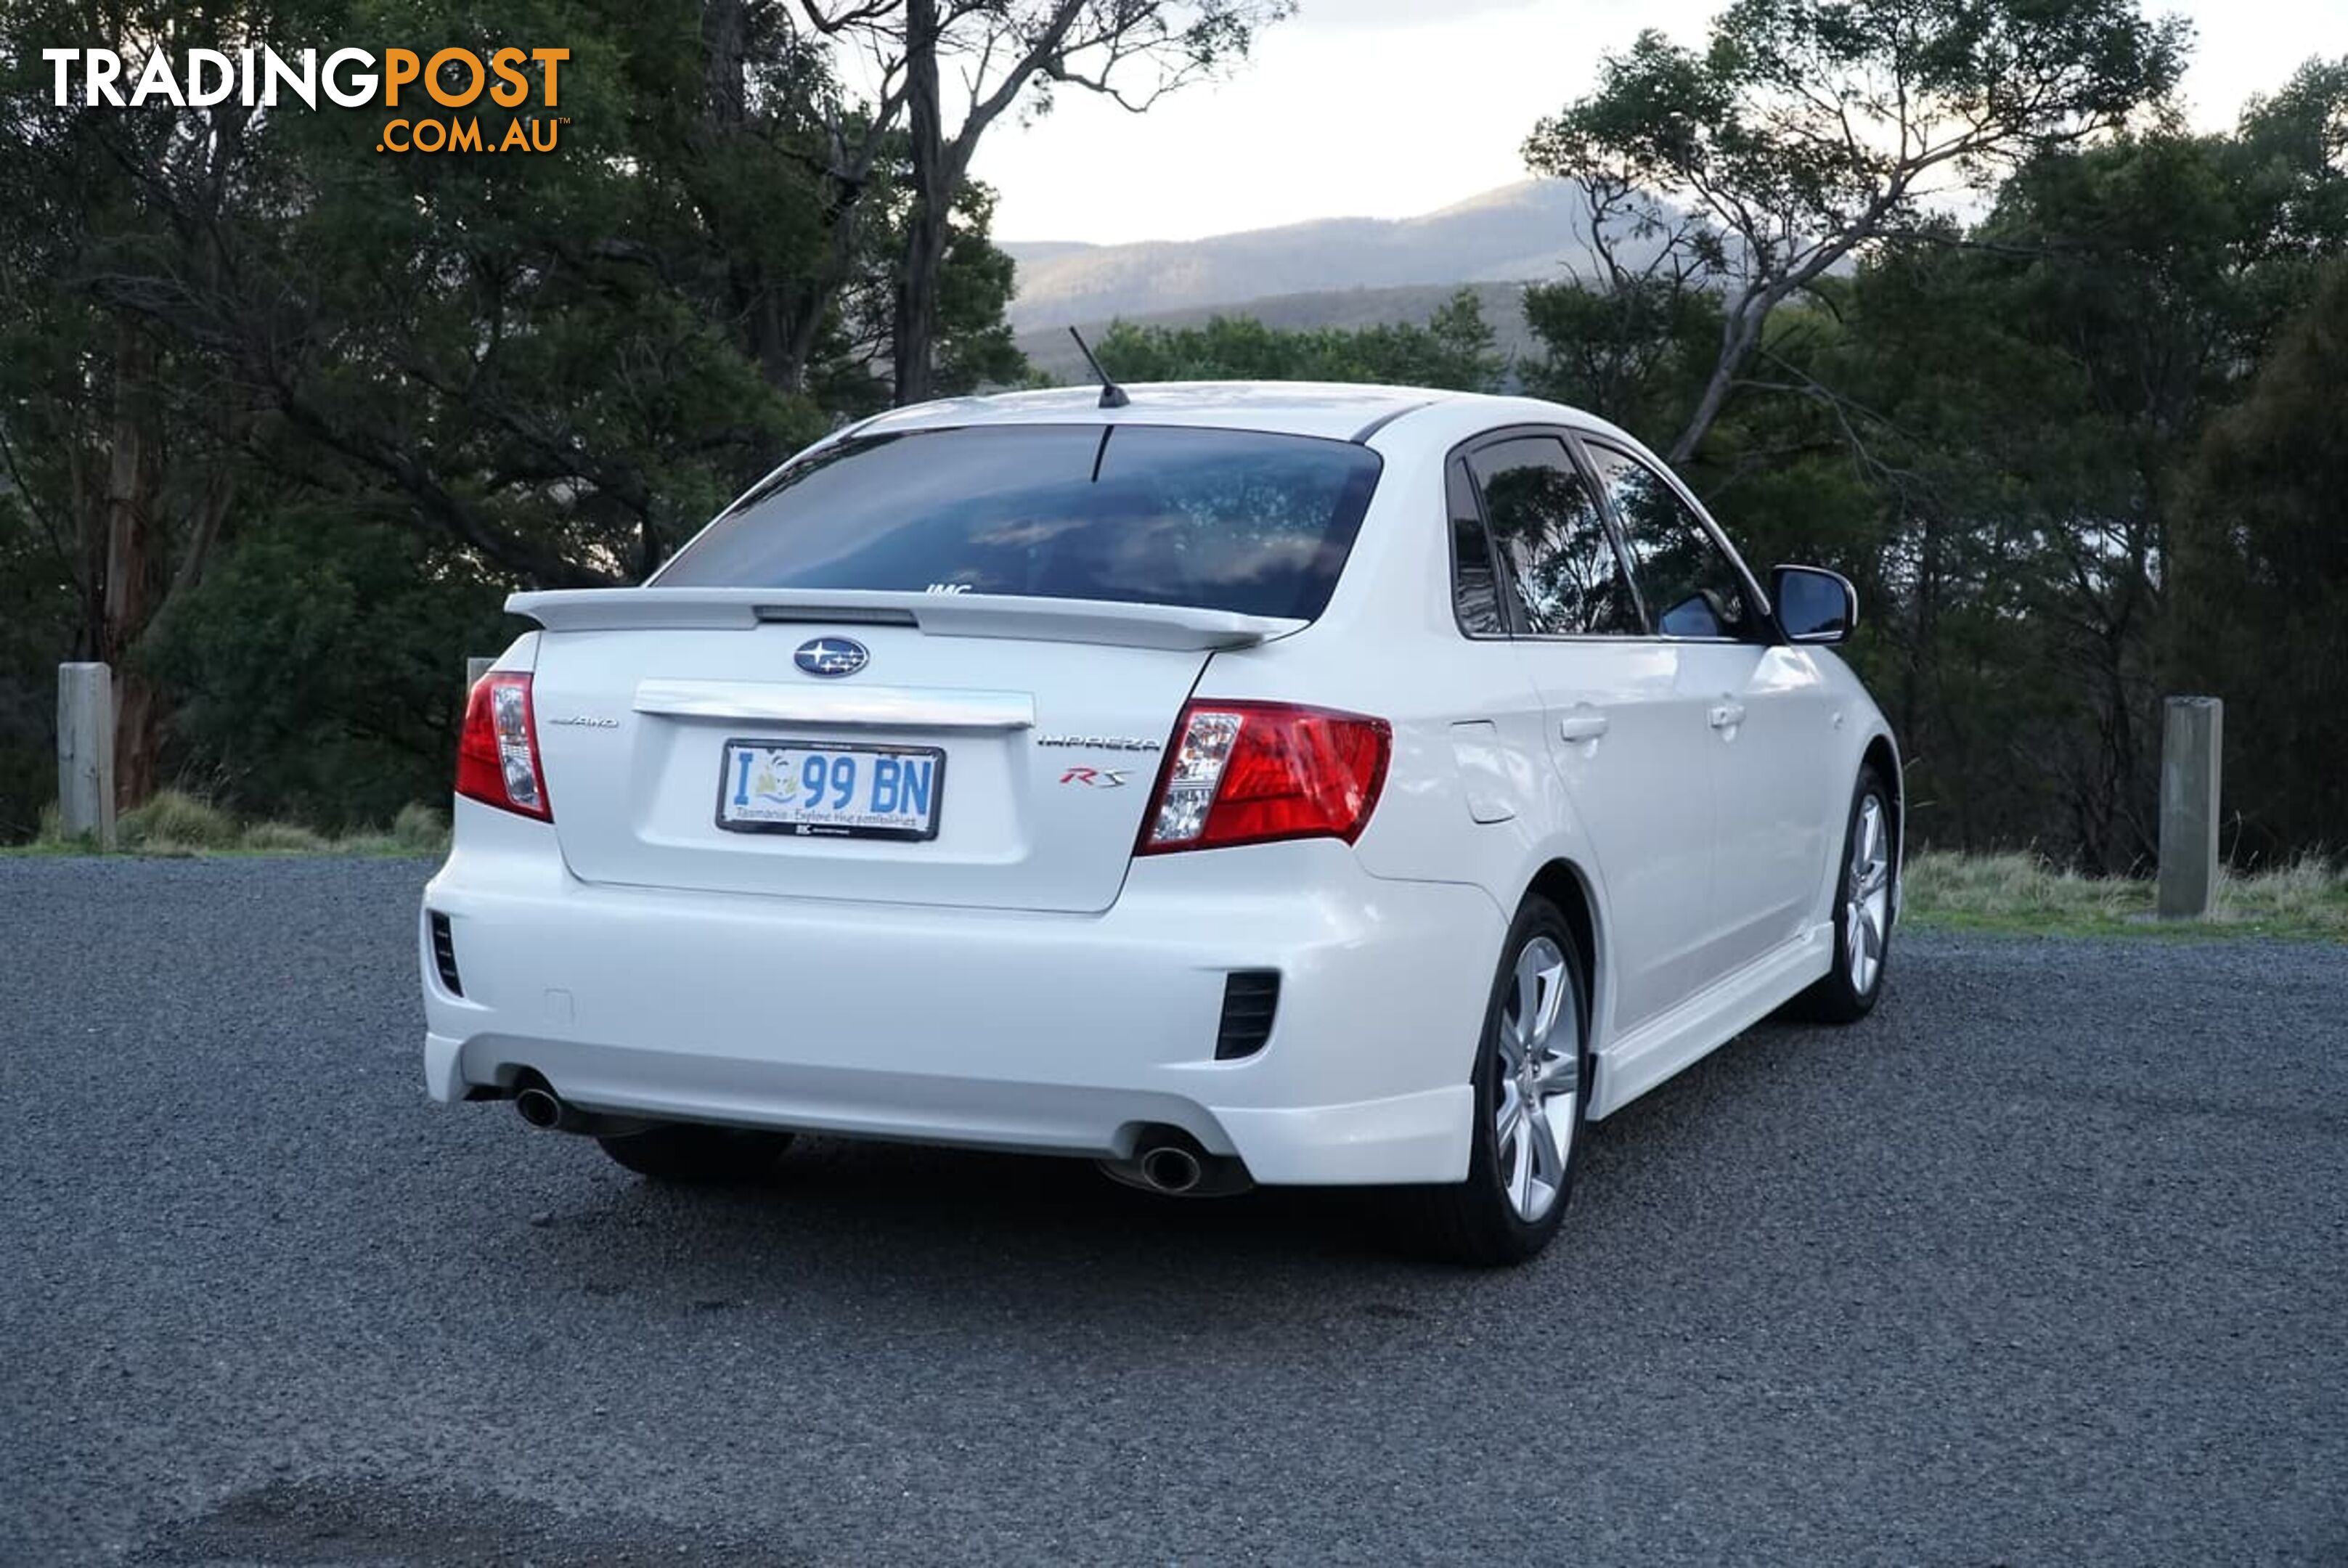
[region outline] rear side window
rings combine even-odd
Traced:
[[[1527,631],[1538,635],[1641,635],[1644,629],[1601,508],[1561,441],[1552,436],[1525,436],[1499,442],[1471,453],[1470,463],[1482,493],[1486,520],[1509,576]]]
[[[1668,482],[1646,464],[1612,448],[1591,444],[1588,452],[1615,513],[1633,575],[1660,636],[1695,639],[1737,639],[1755,634],[1758,625],[1743,577],[1698,518]]]
[[[1455,460],[1447,466],[1447,496],[1452,542],[1455,615],[1461,630],[1471,636],[1506,636],[1508,631],[1498,575],[1475,489],[1464,465]]]
[[[973,426],[853,438],[788,468],[741,500],[657,574],[657,585],[966,592],[1176,605],[1307,620],[1323,611],[1346,559],[1381,470],[1375,453],[1344,441],[1250,432],[1128,425]]]

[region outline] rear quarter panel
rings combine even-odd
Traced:
[[[1471,885],[1485,891],[1504,918],[1512,916],[1533,876],[1553,857],[1573,859],[1596,883],[1599,870],[1549,757],[1541,702],[1508,641],[1467,638],[1454,618],[1443,483],[1443,461],[1457,437],[1437,428],[1426,438],[1383,440],[1385,471],[1345,570],[1324,614],[1307,630],[1272,642],[1215,655],[1202,676],[1197,696],[1288,701],[1345,709],[1386,719],[1394,729],[1394,753],[1381,799],[1356,847],[1365,868],[1382,878]],[[1406,426],[1437,412],[1431,410],[1396,423]]]

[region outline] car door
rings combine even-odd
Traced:
[[[1751,576],[1690,497],[1660,468],[1623,447],[1592,436],[1581,443],[1616,528],[1638,593],[1654,632],[1678,652],[1681,682],[1701,705],[1715,842],[1705,934],[1694,958],[1698,981],[1718,979],[1796,938],[1817,913],[1831,789],[1821,765],[1829,753],[1834,709],[1812,652],[1779,640]]]
[[[1601,507],[1560,431],[1527,429],[1499,434],[1466,452],[1494,556],[1494,577],[1519,662],[1542,699],[1550,754],[1567,804],[1591,848],[1609,923],[1613,1026],[1618,1034],[1658,1015],[1687,992],[1709,891],[1713,833],[1704,689],[1686,684],[1679,645],[1649,636]]]

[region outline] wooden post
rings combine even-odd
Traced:
[[[2156,908],[2163,920],[2205,918],[2211,910],[2218,884],[2222,702],[2210,697],[2171,697],[2166,703],[2159,808],[2159,858]]]
[[[60,831],[68,840],[87,836],[106,851],[116,848],[113,671],[104,662],[68,662],[58,666],[58,774]]]

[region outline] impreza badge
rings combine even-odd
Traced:
[[[1082,748],[1112,751],[1137,752],[1158,751],[1164,749],[1162,741],[1145,737],[1071,735],[1045,733],[1036,736],[1035,743],[1040,747]]]

